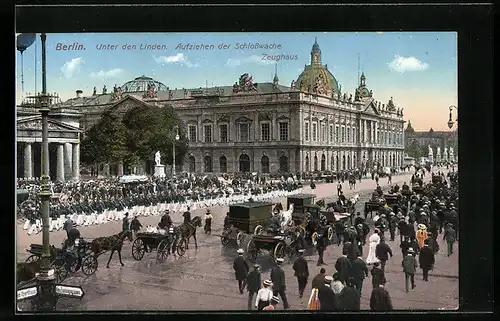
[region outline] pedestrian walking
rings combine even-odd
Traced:
[[[380,259],[380,263],[381,269],[385,274],[385,266],[388,259],[393,256],[392,250],[382,237],[379,244],[376,247],[376,256],[379,261]]]
[[[372,279],[372,283],[373,289],[377,288],[379,285],[386,282],[385,273],[380,267],[380,263],[376,262],[378,263],[374,263],[374,266],[371,271]]]
[[[333,280],[333,277],[329,276],[325,276],[324,284],[319,287],[318,292],[318,297],[320,304],[320,311],[337,311],[337,300],[336,296],[331,287],[331,284]]]
[[[295,272],[294,276],[297,278],[299,294],[299,298],[302,298],[305,288],[306,287],[309,275],[308,265],[306,259],[303,257],[304,249],[300,249],[298,252],[299,256],[295,261],[293,265],[293,269]]]
[[[277,258],[276,261],[277,265],[272,269],[270,274],[273,285],[273,296],[280,296],[283,302],[283,306],[285,310],[289,308],[288,302],[285,291],[286,293],[285,273],[283,269],[282,270],[281,265],[284,261],[284,258]]]
[[[337,189],[338,194],[339,198],[342,193],[342,185],[340,181],[338,181],[337,188]]]
[[[128,211],[127,213],[125,213],[123,218],[122,221],[122,231],[125,232],[130,232],[130,222],[128,217],[129,215]],[[126,237],[131,241],[133,240],[132,238],[132,234],[130,233],[125,233],[129,236]]]
[[[273,291],[271,290],[272,282],[269,280],[265,280],[263,283],[263,288],[262,288],[258,291],[255,303],[255,307],[256,307],[258,311],[263,310],[264,307],[268,306],[270,302],[273,297]]]
[[[379,229],[375,229],[373,234],[370,236],[369,241],[369,252],[365,262],[368,264],[372,264],[376,262],[380,262],[376,255],[376,248],[377,246],[380,242]]]
[[[280,300],[277,296],[273,296],[271,299],[270,304],[262,309],[263,310],[277,310],[277,305],[279,304]]]
[[[337,271],[333,276],[333,281],[331,286],[333,291],[336,295],[340,294],[340,293],[344,287],[344,283],[341,280],[340,275]]]
[[[352,260],[352,270],[350,275],[354,277],[353,278],[354,285],[361,295],[363,286],[363,284],[365,277],[368,277],[369,273],[366,263],[363,261],[361,257],[357,257],[356,259]]]
[[[423,272],[423,279],[424,281],[428,281],[428,274],[429,270],[432,270],[435,263],[435,256],[433,251],[429,246],[429,240],[425,240],[427,241],[424,241],[424,246],[421,250],[419,254],[419,265]]]
[[[389,226],[390,236],[390,240],[393,241],[395,240],[395,232],[398,225],[398,219],[393,211],[389,215]]]
[[[351,266],[350,261],[347,257],[347,255],[343,254],[342,256],[338,258],[335,264],[335,269],[336,269],[339,276],[339,279],[343,282],[345,282],[348,278],[348,273]]]
[[[448,223],[445,229],[444,233],[443,240],[446,240],[447,246],[447,255],[448,257],[452,255],[450,254],[453,254],[453,246],[456,239],[455,237],[456,235],[455,231],[453,228],[453,224],[449,223]]]
[[[434,234],[429,232],[428,235],[429,235],[429,239],[426,241],[428,241],[428,245],[432,250],[434,254],[438,253],[439,249],[440,249],[439,245],[437,241],[437,234]]]
[[[401,250],[403,259],[408,253],[408,251],[411,246],[410,247],[410,242],[405,236],[402,241],[400,245]]]
[[[260,266],[257,264],[254,265],[254,270],[249,273],[247,277],[247,288],[249,296],[248,299],[248,310],[252,310],[253,297],[257,294],[261,287],[261,277]]]
[[[318,252],[318,259],[317,266],[326,265],[326,264],[323,259],[324,252],[326,248],[326,242],[325,237],[322,236],[324,235],[318,234],[316,237],[317,245],[316,243],[316,248]]]
[[[352,278],[346,281],[346,286],[342,290],[338,298],[339,298],[338,302],[340,311],[360,311],[360,292],[355,288],[354,283]]]
[[[343,223],[339,220],[338,219],[335,223],[335,229],[337,245],[340,246],[343,241],[346,242],[342,238],[344,231],[345,228]]]
[[[204,230],[205,234],[211,234],[211,226],[213,217],[210,211],[210,209],[207,209],[207,211],[204,218],[205,218],[205,223]]]
[[[370,301],[370,307],[371,311],[392,311],[393,309],[392,302],[390,298],[390,296],[388,292],[385,288],[385,282],[383,282],[373,289],[371,294]]]
[[[238,252],[238,255],[234,261],[233,266],[233,268],[235,272],[235,277],[238,282],[238,285],[240,294],[243,294],[244,289],[246,285],[246,281],[249,270],[248,264],[247,263],[243,256],[244,250],[242,249],[238,249],[237,254]]]
[[[418,266],[416,259],[413,254],[414,252],[413,248],[409,248],[408,253],[404,258],[402,263],[403,269],[404,274],[405,272],[405,289],[408,294],[410,283],[413,290],[416,286],[415,284],[414,277],[415,273]]]

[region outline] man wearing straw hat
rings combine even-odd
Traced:
[[[246,285],[246,280],[249,269],[248,265],[243,256],[244,251],[243,249],[239,249],[237,250],[238,256],[234,261],[233,266],[233,268],[235,272],[235,277],[238,282],[240,294],[243,294],[244,289]]]
[[[283,301],[283,306],[286,311],[289,307],[286,295],[285,273],[283,269],[279,266],[284,262],[284,258],[277,258],[276,261],[277,265],[271,270],[270,277],[273,284],[273,293],[275,296],[279,295]]]
[[[262,288],[258,291],[255,303],[255,307],[259,310],[263,310],[264,307],[268,306],[270,302],[273,297],[273,292],[270,287],[274,284],[269,280],[265,280],[263,283],[263,288]]]

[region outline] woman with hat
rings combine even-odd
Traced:
[[[207,209],[207,211],[204,218],[205,218],[205,224],[204,228],[205,234],[211,234],[211,225],[213,217],[210,211],[210,209]]]
[[[427,228],[425,224],[418,224],[418,230],[416,233],[415,237],[418,243],[418,246],[420,249],[424,247],[424,241],[428,239]]]
[[[279,305],[280,300],[277,296],[273,296],[271,299],[270,304],[262,309],[263,310],[276,310],[277,308],[278,303]]]
[[[270,302],[273,297],[273,292],[271,288],[272,284],[271,280],[266,280],[262,283],[264,287],[259,290],[256,297],[255,306],[259,311],[270,304]]]
[[[369,241],[369,252],[366,261],[367,264],[372,264],[376,262],[379,262],[379,260],[376,256],[376,248],[377,246],[380,242],[379,229],[375,228],[374,233],[370,236]]]

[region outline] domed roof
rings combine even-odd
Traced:
[[[358,88],[356,90],[356,98],[359,99],[363,99],[369,97],[370,97],[370,91],[366,86],[366,78],[363,71],[363,73],[361,75],[360,80],[360,84]]]
[[[339,86],[337,81],[335,78],[326,67],[320,64],[314,64],[306,66],[303,72],[299,76],[296,83],[298,88],[302,91],[312,92],[315,93],[328,95],[339,92]]]
[[[167,87],[162,83],[149,77],[143,76],[138,77],[133,80],[127,82],[121,86],[122,93],[131,92],[143,92],[148,91],[150,86],[154,86],[156,89],[156,91],[167,91]]]

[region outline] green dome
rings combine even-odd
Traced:
[[[339,86],[337,81],[333,75],[321,64],[315,64],[306,66],[303,72],[299,76],[296,83],[298,88],[302,91],[328,95],[339,92]]]

